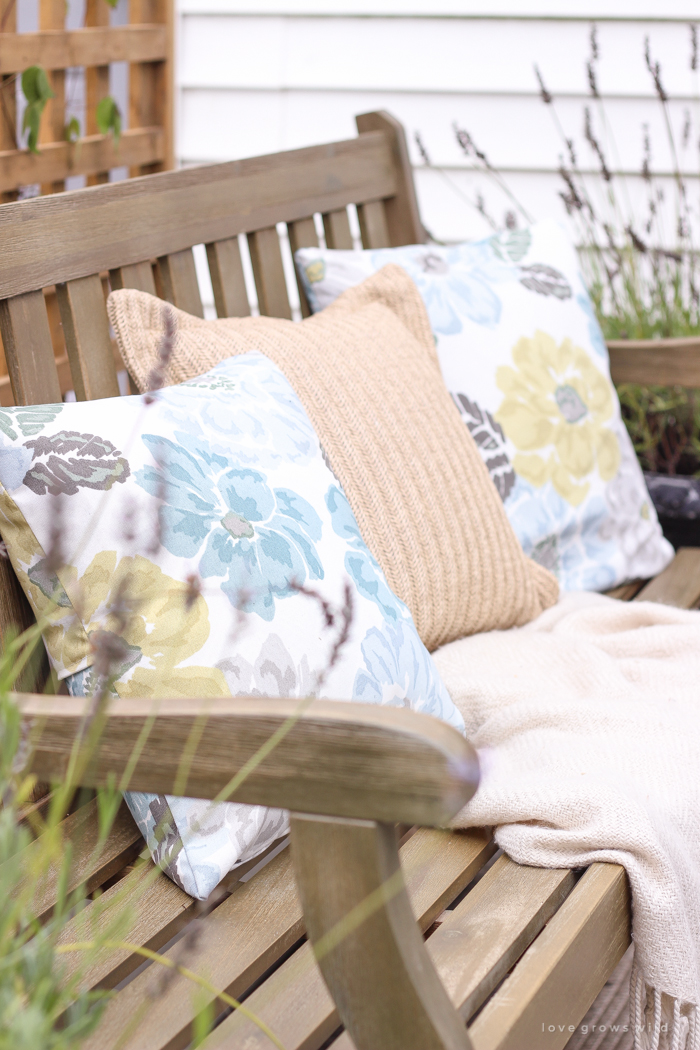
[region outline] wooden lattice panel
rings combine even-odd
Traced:
[[[67,177],[84,174],[88,186],[108,182],[110,169],[126,167],[132,176],[173,168],[172,104],[173,0],[129,0],[129,25],[111,26],[108,0],[87,0],[84,28],[66,30],[66,0],[39,0],[39,31],[17,33],[16,3],[10,0],[0,23],[0,205],[16,200],[22,187],[38,185],[42,194],[64,191]],[[54,94],[42,113],[37,154],[17,145],[24,137],[18,133],[17,81],[31,65],[45,68]],[[109,95],[109,64],[129,62],[128,126],[117,143],[111,134],[99,134],[96,116],[98,102]],[[66,70],[77,67],[85,70],[85,104],[84,135],[76,142],[67,142]],[[66,350],[53,291],[47,289],[47,307],[57,367],[67,372]],[[13,404],[3,349],[0,342],[0,404]]]

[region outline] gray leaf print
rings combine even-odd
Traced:
[[[459,393],[451,395],[476,444],[502,500],[507,499],[515,483],[515,474],[505,450],[505,436],[500,425],[487,410],[482,409],[476,402],[469,399],[465,394]]]
[[[565,277],[561,272],[550,266],[543,264],[533,264],[528,266],[522,266],[520,282],[526,288],[539,294],[547,296],[551,295],[560,300],[564,300],[572,297],[572,290]]]

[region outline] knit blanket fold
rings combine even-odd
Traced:
[[[437,667],[466,724],[468,737],[480,752],[483,779],[475,798],[455,817],[455,827],[496,825],[496,842],[518,863],[552,868],[584,866],[599,860],[624,865],[632,891],[635,956],[631,987],[631,1016],[636,1050],[700,1050],[700,613],[647,602],[624,603],[596,594],[570,593],[525,627],[476,635],[448,644],[433,654]]]

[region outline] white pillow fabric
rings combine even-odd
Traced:
[[[105,646],[112,655],[112,689],[120,698],[249,696],[324,697],[410,708],[445,720],[463,733],[463,724],[417,632],[409,610],[389,588],[380,567],[364,543],[341,485],[326,463],[319,441],[301,402],[282,372],[261,352],[227,359],[205,374],[148,398],[138,396],[0,410],[0,531],[18,577],[37,616],[49,618],[44,637],[52,666],[74,695],[92,694],[101,681],[95,653]],[[128,791],[126,799],[157,863],[190,895],[205,899],[232,868],[261,852],[286,830],[286,813],[264,808]],[[329,631],[322,599],[337,611],[344,605],[346,585],[353,610],[348,636],[334,663],[330,657],[341,634],[342,616]],[[50,556],[56,522],[60,521],[65,565],[56,569]],[[316,599],[299,592],[301,586],[316,593]]]
[[[618,398],[610,377],[608,353],[579,269],[576,251],[562,227],[548,220],[521,230],[505,231],[478,242],[446,247],[421,245],[379,250],[347,251],[307,248],[296,251],[295,259],[312,311],[322,310],[342,292],[390,262],[403,266],[418,286],[430,317],[444,380],[482,455],[525,553],[556,574],[563,589],[605,590],[631,578],[655,576],[671,561],[673,549],[663,536],[635,454],[621,416]]]

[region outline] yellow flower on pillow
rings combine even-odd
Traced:
[[[496,383],[505,396],[495,417],[518,452],[511,463],[516,472],[537,488],[550,480],[560,496],[573,506],[579,506],[589,492],[590,484],[586,479],[596,470],[603,481],[610,481],[618,471],[620,460],[619,442],[615,434],[606,424],[612,418],[614,401],[610,381],[595,365],[587,353],[566,337],[559,346],[549,334],[538,330],[532,338],[521,338],[511,352],[515,368],[503,365],[496,370]]]
[[[123,557],[117,565],[116,551],[104,551],[97,554],[78,581],[72,568],[61,571],[67,591],[74,598],[73,605],[80,610],[88,637],[93,639],[100,630],[120,636],[124,646],[124,662],[122,667],[114,669],[119,675],[114,687],[121,697],[229,696],[229,692],[223,672],[204,666],[182,664],[202,649],[210,634],[209,614],[206,600],[200,595],[189,601],[187,584],[169,577],[155,564],[143,556]]]

